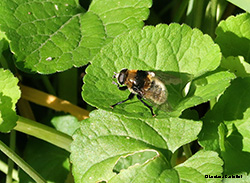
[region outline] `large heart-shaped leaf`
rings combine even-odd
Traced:
[[[93,0],[87,12],[81,8],[77,1],[73,0],[59,0],[51,1],[43,0],[39,1],[31,0],[2,0],[0,3],[0,29],[5,32],[10,41],[11,49],[14,53],[17,59],[17,64],[20,69],[27,71],[43,73],[53,73],[57,71],[63,71],[75,66],[79,67],[88,63],[91,59],[100,49],[104,45],[116,36],[134,28],[144,26],[142,21],[147,18],[151,4],[151,0],[140,0],[136,1],[130,0],[123,1],[113,0]]]
[[[73,174],[76,182],[99,182],[103,181],[110,182],[145,182],[175,182],[189,180],[194,180],[198,178],[202,181],[206,181],[205,175],[221,175],[223,163],[216,152],[206,151],[199,152],[182,164],[172,168],[170,162],[171,156],[174,151],[183,145],[196,139],[202,124],[198,121],[177,118],[161,119],[152,118],[146,119],[126,118],[126,117],[102,110],[98,110],[91,113],[89,119],[82,121],[80,128],[75,133],[73,136],[74,141],[71,145],[71,160],[73,164]]]
[[[126,91],[119,91],[116,86],[112,83],[114,72],[118,72],[123,68],[155,71],[156,75],[159,74],[163,82],[168,79],[170,75],[177,77],[181,82],[176,85],[166,85],[169,95],[168,102],[164,105],[169,105],[172,109],[171,116],[178,116],[183,110],[207,101],[221,94],[229,84],[234,75],[225,71],[213,71],[219,66],[221,57],[219,48],[208,35],[203,35],[198,29],[192,29],[186,25],[170,24],[172,25],[159,25],[155,27],[150,26],[146,27],[142,30],[138,29],[132,31],[128,34],[120,36],[104,48],[101,51],[94,59],[92,64],[88,67],[86,76],[84,80],[83,93],[82,93],[84,100],[94,106],[107,110],[111,110],[109,106],[127,98],[130,92]],[[147,117],[151,115],[149,110],[138,101],[132,101],[115,107],[114,112],[121,113],[128,116]],[[156,112],[158,116],[166,116],[166,111],[163,104],[162,110]],[[185,95],[183,95],[184,87],[189,82],[190,86]]]

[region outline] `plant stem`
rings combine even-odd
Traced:
[[[48,94],[44,92],[37,90],[33,88],[22,85],[20,85],[20,88],[22,92],[22,98],[26,100],[30,101],[39,105],[40,105],[53,109],[57,111],[63,111],[67,113],[67,112],[74,116],[78,118],[78,120],[82,120],[87,118],[89,117],[89,113],[88,111],[70,103],[70,102],[61,99],[53,95]]]
[[[23,169],[29,176],[35,180],[35,182],[40,183],[46,183],[46,179],[45,181],[43,177],[42,177],[29,165],[21,158],[11,149],[1,141],[0,142],[0,150],[16,163],[19,167]]]
[[[225,152],[225,141],[226,131],[225,133],[226,129],[226,128],[224,124],[222,123],[220,123],[220,125],[218,127],[219,143],[220,149],[222,152]]]
[[[193,27],[199,28],[199,29],[201,28],[201,24],[204,16],[203,11],[204,11],[203,9],[204,5],[204,1],[202,0],[203,1],[199,0],[196,0],[195,7],[195,12],[193,18],[194,18]]]
[[[185,153],[185,155],[187,159],[192,156],[192,153],[190,148],[190,144],[187,144],[183,146],[183,149]]]
[[[58,97],[63,99],[67,100],[76,105],[77,103],[77,81],[79,80],[77,70],[76,68],[72,68],[72,69],[62,72],[58,73],[57,76],[57,85]]]
[[[6,174],[8,173],[8,165],[4,162],[0,160],[0,171]],[[18,174],[17,170],[13,169],[12,178],[17,182],[19,182]]]
[[[181,1],[178,8],[178,12],[174,13],[173,22],[177,22],[180,23],[181,19],[185,12],[187,8],[189,1],[190,0],[184,0],[182,1]]]
[[[218,0],[217,8],[216,23],[218,23],[221,19],[221,18],[225,11],[227,7],[228,3],[227,1],[223,0]]]
[[[215,35],[216,20],[217,18],[217,8],[218,0],[211,0],[211,22],[210,30],[209,32],[210,34],[214,39]]]
[[[49,80],[48,76],[44,76],[44,75],[41,77],[44,84],[48,92],[53,95],[56,95],[56,93],[50,81]]]
[[[12,179],[13,179],[12,177],[14,165],[14,163],[9,157],[8,162],[8,170],[6,179],[6,183],[12,183]],[[10,134],[10,149],[14,151],[15,151],[16,139],[16,131],[12,130]]]
[[[8,65],[6,60],[4,56],[2,55],[0,58],[0,63],[2,67],[2,68],[7,69],[8,69]]]
[[[217,23],[216,21],[217,17],[217,12],[218,0],[212,0],[208,3],[205,14],[205,20],[203,20],[207,22],[207,23],[203,25],[203,32],[207,33],[208,34],[213,38],[215,38],[215,30]]]
[[[171,164],[173,168],[175,165],[176,165],[178,153],[179,150],[176,150],[173,154],[171,158]]]
[[[212,109],[216,103],[218,101],[216,100],[218,99],[214,98],[212,99],[211,99],[209,103],[210,103],[210,110],[212,110]]]
[[[55,145],[68,151],[70,151],[70,145],[72,141],[72,138],[68,135],[52,128],[34,121],[23,117],[19,116],[16,127],[14,129],[16,130],[27,134],[38,138],[46,141]]]
[[[192,27],[193,28],[199,28],[201,27],[201,23],[203,19],[204,3],[204,1],[198,0],[190,0],[188,5],[187,12],[187,16],[186,23]]]

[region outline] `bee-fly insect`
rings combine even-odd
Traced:
[[[115,104],[110,106],[112,108],[129,100],[130,100],[136,95],[139,100],[148,108],[149,108],[153,117],[156,116],[151,106],[142,100],[144,99],[148,100],[158,105],[160,105],[166,102],[168,93],[166,88],[162,81],[161,81],[156,77],[154,72],[139,70],[132,70],[124,69],[119,72],[121,73],[114,73],[116,74],[112,78],[116,78],[118,83],[114,82],[112,84],[116,84],[119,90],[124,90],[128,89],[131,92],[127,99],[126,99]]]

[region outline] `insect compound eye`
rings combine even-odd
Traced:
[[[125,81],[127,76],[127,69],[122,69],[124,70],[121,70],[119,74],[117,79],[120,84],[124,84]]]
[[[124,84],[126,77],[124,73],[120,73],[118,77],[118,81],[120,84]]]

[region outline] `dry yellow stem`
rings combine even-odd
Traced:
[[[20,85],[21,91],[22,93],[21,97],[24,99],[37,104],[43,106],[53,109],[57,111],[63,111],[67,113],[69,113],[77,118],[79,119],[77,120],[82,120],[88,118],[89,116],[89,111],[88,111],[70,103],[69,101],[63,100],[54,96],[38,90],[33,88],[22,85]]]

